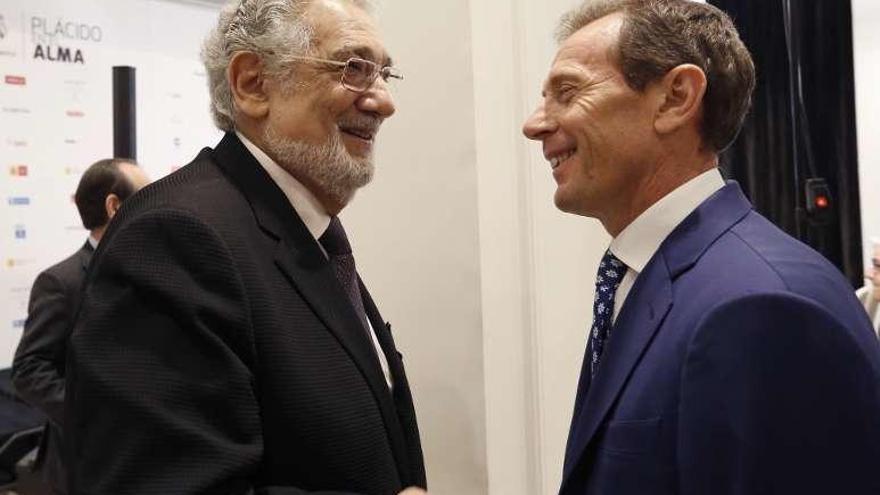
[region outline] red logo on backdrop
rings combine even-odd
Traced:
[[[10,167],[10,175],[20,177],[24,177],[28,176],[28,165],[14,165]]]
[[[19,85],[23,86],[26,85],[26,79],[24,76],[6,75],[5,78],[5,83],[12,85]]]
[[[84,112],[79,110],[68,110],[65,114],[69,117],[78,118],[83,117],[85,116]]]

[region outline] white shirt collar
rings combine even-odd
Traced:
[[[613,239],[609,248],[614,255],[638,274],[642,271],[665,239],[677,226],[703,202],[726,184],[717,168],[712,168],[680,186],[652,205],[627,226],[617,237]]]
[[[323,206],[311,191],[289,173],[279,166],[274,160],[237,130],[236,134],[243,144],[247,148],[287,197],[290,203],[314,238],[318,239],[329,226],[331,218]]]
[[[97,248],[99,241],[92,236],[90,234],[88,237],[88,242],[91,246],[93,249],[97,249]]]

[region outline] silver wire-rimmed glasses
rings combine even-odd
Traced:
[[[336,60],[318,58],[303,56],[290,57],[296,60],[299,60],[320,63],[342,68],[341,83],[348,90],[359,93],[363,92],[370,88],[377,78],[381,76],[383,80],[387,82],[391,79],[403,80],[403,75],[397,68],[390,66],[381,67],[377,63],[364,59],[353,57],[344,62]]]

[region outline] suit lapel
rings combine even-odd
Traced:
[[[586,391],[578,390],[578,400],[584,404],[576,404],[566,455],[561,493],[582,459],[585,451],[620,394],[632,372],[657,332],[673,303],[672,286],[675,279],[692,267],[714,241],[751,211],[751,206],[736,182],[731,181],[703,203],[674,229],[639,276],[624,304],[613,328],[599,368],[591,381],[586,378]],[[581,372],[589,375],[588,364]]]
[[[393,398],[398,419],[396,424],[400,432],[399,442],[393,445],[397,456],[397,448],[404,455],[396,457],[406,465],[401,467],[401,473],[406,473],[405,478],[409,484],[425,486],[425,478],[421,447],[417,423],[410,389],[401,358],[394,343],[389,324],[384,322],[371,296],[359,278],[360,289],[363,296],[366,312],[376,333],[377,338],[388,363],[392,378],[393,388]]]
[[[277,185],[233,133],[227,133],[214,152],[215,160],[247,198],[262,229],[277,241],[274,257],[275,264],[310,306],[314,312],[336,338],[363,375],[377,402],[393,445],[401,430],[393,426],[397,420],[392,401],[373,345],[337,279],[331,265],[306,227]]]
[[[586,448],[621,391],[636,364],[652,339],[672,304],[671,283],[663,256],[655,256],[638,278],[621,310],[603,354],[599,367],[588,388],[583,407],[578,410],[580,416],[574,418],[563,476],[563,486],[578,463]],[[589,366],[585,366],[581,373],[589,374]]]

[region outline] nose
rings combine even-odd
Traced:
[[[544,139],[555,131],[555,125],[552,120],[548,118],[542,102],[527,119],[524,124],[522,130],[524,135],[529,139],[538,141]]]
[[[381,78],[377,78],[377,80],[365,91],[358,97],[356,104],[357,108],[363,112],[375,114],[384,119],[393,115],[396,110],[394,102],[387,82]]]

